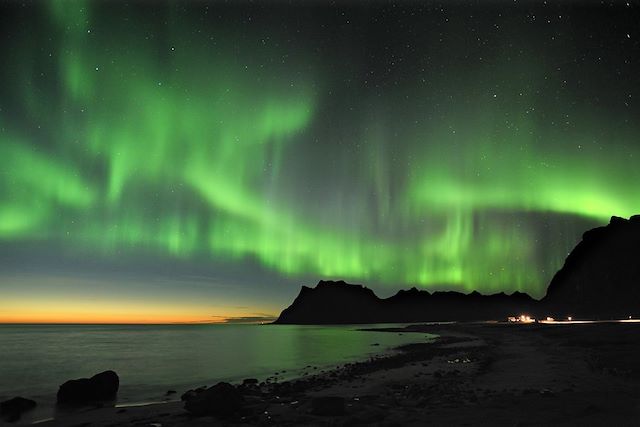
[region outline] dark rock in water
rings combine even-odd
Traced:
[[[57,402],[60,404],[85,404],[95,402],[111,400],[116,397],[119,386],[119,376],[113,371],[109,370],[97,374],[90,378],[84,378],[73,380],[69,380],[60,386],[57,395]]]
[[[566,316],[596,318],[622,318],[640,316],[640,240],[640,216],[633,216],[628,220],[613,216],[607,226],[593,229],[584,233],[583,238],[568,256],[563,267],[553,277],[542,303],[547,313],[562,317]]]
[[[21,397],[14,397],[14,398],[4,401],[0,403],[0,414],[2,418],[9,422],[13,422],[19,420],[22,414],[36,407],[36,402],[32,400]]]
[[[195,389],[191,389],[181,395],[181,399],[182,401],[186,401],[192,398],[205,391],[207,388],[206,386],[202,386]]]
[[[248,379],[244,379],[242,384],[246,386],[251,385],[256,385],[258,384],[258,380],[254,378],[246,378]]]
[[[325,396],[323,397],[319,397],[313,398],[311,402],[312,408],[312,413],[316,415],[329,416],[336,416],[345,414],[345,400],[343,397],[331,396]]]
[[[172,395],[178,393],[174,390],[169,390],[164,394],[167,396]]]
[[[181,400],[184,401],[190,400],[190,399],[194,397],[199,393],[194,390],[188,390],[188,391],[182,394],[181,396]]]
[[[100,399],[107,399],[115,397],[119,388],[119,378],[117,374],[113,371],[110,370],[94,375],[90,380],[94,389],[95,395]]]
[[[231,415],[239,410],[243,407],[244,401],[242,394],[236,388],[230,384],[225,382],[219,382],[219,383],[199,393],[195,393],[187,397],[185,401],[185,409],[195,415],[199,416],[210,415],[223,417]]]

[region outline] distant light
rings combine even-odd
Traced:
[[[572,317],[570,315],[568,318],[569,321],[572,321]]]
[[[554,318],[547,316],[546,319],[546,321],[553,322],[554,320]]]
[[[528,315],[522,315],[515,317],[511,316],[507,318],[508,322],[519,323],[532,323],[536,321],[536,319],[532,318]]]
[[[526,315],[520,315],[519,320],[519,322],[524,323],[531,323],[535,321],[535,319],[532,319],[530,316]]]
[[[629,314],[628,319],[632,319],[632,316],[630,315]]]

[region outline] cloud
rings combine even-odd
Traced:
[[[254,323],[269,323],[275,321],[278,317],[273,315],[267,314],[255,314],[257,315],[249,316],[226,317],[220,316],[212,316],[218,319],[223,323],[231,324]]]

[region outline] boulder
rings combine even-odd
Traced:
[[[116,397],[119,386],[119,377],[115,372],[109,370],[97,374],[90,378],[85,378],[70,380],[60,386],[57,395],[57,402],[60,404],[85,404],[93,402],[112,400]]]
[[[327,416],[336,416],[345,414],[345,400],[343,397],[333,396],[325,396],[313,398],[311,403],[312,407],[312,413],[316,415]]]
[[[0,414],[5,420],[9,422],[13,422],[19,420],[22,414],[36,407],[36,402],[32,400],[21,397],[14,397],[14,398],[4,401],[0,403]]]
[[[207,387],[199,387],[195,389],[191,389],[187,391],[181,395],[181,400],[184,401],[190,400],[192,398],[205,391]]]
[[[244,401],[242,394],[231,384],[224,382],[219,383],[199,393],[188,396],[185,401],[185,409],[195,415],[200,416],[210,415],[221,417],[229,416],[238,411],[243,407]]]
[[[189,390],[187,391],[181,395],[181,401],[186,401],[191,399],[197,395],[198,393],[194,390]]]

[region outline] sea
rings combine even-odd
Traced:
[[[366,331],[360,329],[387,325],[305,326],[289,325],[203,324],[155,325],[0,325],[0,401],[19,395],[36,400],[40,404],[31,419],[48,417],[52,411],[58,387],[67,380],[91,376],[104,370],[115,370],[121,379],[117,405],[125,406],[179,399],[180,394],[191,388],[212,385],[220,381],[238,382],[246,378],[255,378],[262,381],[277,374],[279,381],[312,374],[350,362],[362,360],[393,351],[397,346],[408,343],[432,341],[436,336],[422,333],[398,333]],[[168,390],[176,390],[175,394],[166,395]]]

